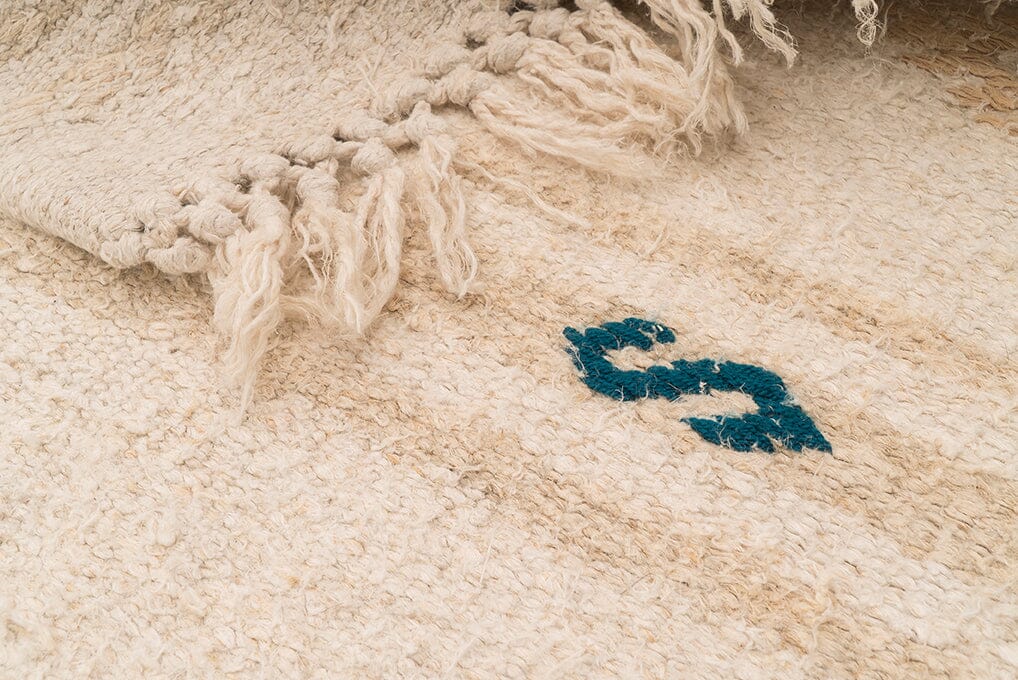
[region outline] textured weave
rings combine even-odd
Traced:
[[[896,28],[905,21],[953,27],[947,9],[894,5],[885,38],[868,54],[859,47],[856,19],[821,4],[785,16],[802,55],[793,70],[763,46],[749,47],[736,79],[750,127],[747,135],[633,182],[577,170],[575,163],[523,155],[463,110],[441,114],[458,131],[463,187],[482,293],[458,299],[439,280],[427,228],[408,229],[397,293],[361,340],[297,324],[281,324],[276,350],[267,354],[244,422],[235,423],[236,390],[222,388],[208,294],[198,277],[168,277],[149,266],[123,270],[11,219],[0,226],[0,678],[138,677],[1013,678],[1018,670],[1018,598],[1015,594],[1018,413],[1015,137],[960,103],[954,92],[980,82],[916,68],[915,55],[935,58]],[[675,341],[611,353],[615,367],[636,372],[686,359],[752,364],[777,374],[833,450],[737,452],[702,439],[683,419],[752,412],[752,398],[738,392],[619,402],[584,385],[562,333],[634,317],[674,328]],[[1015,11],[1003,6],[984,40],[1010,40]],[[577,217],[573,222],[535,208],[526,191]]]
[[[392,296],[402,263],[401,248],[407,229],[428,231],[440,279],[448,290],[461,296],[472,291],[478,264],[465,233],[466,202],[457,170],[457,150],[464,126],[447,124],[449,110],[467,110],[492,132],[533,152],[556,155],[600,172],[646,177],[654,169],[646,154],[665,156],[701,149],[704,138],[746,128],[727,63],[741,60],[742,49],[726,25],[721,3],[710,13],[695,0],[645,0],[646,22],[672,38],[672,55],[605,0],[585,0],[566,9],[553,0],[498,5],[480,0],[337,2],[216,2],[197,3],[114,1],[45,2],[5,3],[0,18],[0,211],[64,238],[121,268],[149,263],[170,274],[202,273],[212,282],[217,324],[231,342],[225,356],[226,372],[243,385],[243,402],[249,400],[256,371],[284,319],[293,318],[360,335]],[[791,39],[775,22],[765,0],[729,0],[726,12],[749,20],[765,43],[792,59]],[[857,0],[863,35],[871,40],[872,2]]]

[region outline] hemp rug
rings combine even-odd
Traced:
[[[981,4],[906,4],[832,8],[829,2],[776,7],[784,32],[761,2],[701,7],[673,1],[629,5],[533,3],[490,11],[495,3],[122,3],[29,3],[0,9],[0,419],[0,677],[464,677],[1011,678],[1018,672],[1018,309],[1017,305],[1018,12],[1002,4],[988,21]]]

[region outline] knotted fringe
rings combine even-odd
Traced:
[[[420,146],[421,164],[427,180],[425,191],[419,192],[418,204],[428,226],[428,234],[435,257],[440,278],[447,289],[461,297],[471,291],[471,285],[476,275],[478,263],[468,241],[466,229],[466,203],[460,178],[453,168],[455,143],[450,136],[442,134],[421,134],[422,141]]]
[[[550,154],[596,171],[635,176],[648,173],[648,154],[669,155],[687,148],[699,152],[702,136],[747,126],[720,48],[727,44],[733,62],[741,61],[741,49],[725,24],[724,11],[747,19],[764,42],[791,61],[795,54],[790,37],[776,24],[767,0],[713,0],[713,15],[696,0],[643,0],[654,23],[677,39],[679,57],[669,57],[652,39],[604,0],[578,0],[574,12],[560,7],[555,0],[536,0],[523,12],[489,11],[476,14],[458,42],[428,53],[421,75],[390,87],[369,111],[347,115],[330,135],[309,139],[243,163],[232,181],[205,181],[179,188],[176,212],[157,202],[147,208],[143,231],[106,246],[104,258],[127,263],[145,248],[149,259],[169,272],[207,271],[215,292],[215,321],[230,340],[224,359],[227,373],[240,385],[243,406],[251,399],[257,369],[284,318],[296,317],[344,332],[362,334],[393,295],[398,282],[407,205],[426,225],[439,277],[448,290],[460,297],[473,290],[478,264],[467,238],[464,190],[454,167],[479,167],[456,159],[456,142],[431,108],[451,105],[466,108],[491,132],[532,152]],[[859,34],[871,37],[875,19],[873,0],[853,0],[864,22]],[[547,212],[564,217],[524,186],[522,192]],[[408,167],[397,153],[415,146],[417,161]],[[358,188],[354,198],[348,194],[352,179]],[[512,180],[493,178],[514,187]]]
[[[176,194],[181,206],[169,224],[180,224],[193,238],[215,246],[214,262],[207,268],[215,299],[214,321],[230,340],[224,357],[225,371],[240,388],[244,407],[251,399],[258,366],[271,345],[280,322],[293,317],[351,334],[363,333],[392,297],[399,279],[405,219],[409,198],[427,228],[439,275],[446,288],[459,297],[472,290],[478,264],[466,238],[466,204],[461,181],[454,169],[456,145],[427,102],[418,102],[407,116],[389,124],[364,111],[350,113],[332,134],[291,144],[275,153],[252,158],[241,164],[233,181],[204,180],[178,188]],[[409,174],[395,152],[414,146],[419,152]],[[351,198],[351,179],[360,185]]]
[[[253,389],[254,367],[269,348],[271,336],[283,318],[281,295],[284,279],[283,263],[292,242],[290,212],[272,191],[279,187],[274,179],[257,180],[252,187],[251,199],[245,210],[244,220],[250,229],[240,231],[226,240],[218,254],[223,265],[224,275],[211,275],[216,302],[214,315],[215,323],[230,337],[230,346],[224,357],[225,369],[228,375],[241,378],[243,404],[249,402]]]
[[[714,17],[695,0],[645,0],[654,22],[677,38],[680,57],[670,58],[650,37],[604,0],[580,0],[573,12],[548,1],[531,3],[537,8],[508,13],[504,11],[477,12],[459,41],[427,54],[422,75],[394,87],[375,109],[384,119],[397,119],[421,100],[436,106],[455,105],[467,108],[493,134],[512,141],[527,150],[553,155],[597,171],[638,177],[648,171],[647,155],[636,148],[640,147],[657,155],[670,155],[686,148],[699,152],[703,135],[715,136],[727,129],[745,130],[747,120],[734,94],[734,85],[719,45],[726,42],[735,61],[741,60],[741,50],[725,24],[720,0],[716,0]],[[765,0],[728,0],[728,8],[735,17],[747,16],[763,40],[791,60],[795,53],[789,36],[777,26]]]

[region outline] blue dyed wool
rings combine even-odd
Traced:
[[[705,359],[690,361],[682,359],[672,362],[670,366],[652,366],[645,370],[620,370],[607,358],[608,352],[628,347],[650,350],[655,343],[669,344],[676,341],[675,331],[663,325],[636,318],[628,318],[621,322],[609,322],[582,332],[568,326],[563,332],[572,345],[570,352],[585,384],[595,391],[621,401],[649,398],[679,399],[684,395],[718,392],[740,392],[750,396],[758,407],[757,412],[740,415],[682,419],[705,440],[740,451],[761,450],[774,453],[775,441],[796,452],[807,448],[830,452],[831,446],[809,417],[793,400],[779,375],[755,365]]]

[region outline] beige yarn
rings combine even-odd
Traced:
[[[0,143],[0,211],[75,243],[119,268],[149,262],[168,274],[205,273],[213,284],[216,323],[229,339],[224,365],[249,401],[257,368],[285,318],[296,317],[354,334],[363,333],[391,297],[398,280],[407,216],[427,230],[441,283],[459,297],[473,290],[478,264],[465,232],[467,206],[454,163],[459,139],[435,109],[457,107],[468,110],[490,131],[531,151],[560,157],[597,171],[643,178],[656,172],[643,149],[664,157],[702,149],[702,137],[747,127],[721,47],[738,63],[742,53],[723,16],[746,17],[765,44],[792,60],[791,39],[777,24],[765,0],[735,0],[710,12],[694,0],[647,0],[651,20],[678,41],[675,59],[607,1],[583,0],[571,10],[543,1],[514,12],[477,0],[348,2],[212,2],[199,4],[111,2],[30,2],[0,8]]]
[[[185,177],[172,205],[205,230],[189,236],[217,260],[265,250],[259,266],[283,251],[280,308],[304,316],[365,311],[391,272],[386,259],[360,258],[387,229],[385,195],[404,171],[404,230],[397,292],[362,340],[286,322],[276,328],[244,422],[235,422],[236,389],[222,388],[204,276],[165,276],[150,265],[117,272],[92,255],[13,219],[0,223],[0,678],[811,678],[1014,678],[1017,666],[1018,356],[1014,188],[1018,183],[1017,141],[953,94],[985,76],[937,75],[912,64],[947,60],[955,7],[898,1],[870,54],[858,47],[856,18],[824,1],[778,12],[800,44],[796,68],[728,23],[746,51],[733,80],[750,127],[747,136],[673,163],[634,183],[577,169],[575,164],[519,153],[459,106],[417,114],[435,147],[410,142],[351,167],[360,140],[333,140],[329,109],[349,124],[351,108],[313,104],[345,98],[366,109],[383,77],[410,76],[411,54],[393,55],[406,73],[371,53],[347,76],[300,59],[249,88],[243,61],[225,60],[206,74],[215,98],[179,101],[170,82],[160,102],[195,107],[174,129],[121,130],[118,146],[93,133],[105,107],[131,109],[130,77],[79,123],[59,123],[82,99],[46,89],[48,126],[23,129],[21,180],[56,224],[75,225],[72,215],[127,215],[141,189],[157,192]],[[680,418],[747,409],[747,398],[614,402],[580,383],[561,330],[629,316],[658,320],[677,329],[674,346],[616,356],[622,367],[706,357],[748,362],[776,371],[833,446],[833,452],[738,453],[700,440]],[[472,279],[456,243],[460,194],[484,295],[446,294],[430,226],[441,232],[453,278]],[[286,61],[303,50],[299,41],[273,41],[274,30],[317,36],[318,30],[265,9],[261,45]],[[312,43],[316,55],[363,17],[339,7]],[[1001,6],[995,26],[980,23],[980,47],[1009,41],[1016,8]],[[139,75],[165,62],[101,56],[105,77],[116,79],[118,58]],[[895,28],[895,21],[940,30],[924,45]],[[234,185],[216,164],[233,156],[251,181]],[[492,77],[524,103],[531,86],[509,74]],[[329,159],[290,164],[277,176],[274,156]],[[175,9],[136,29],[176,25]],[[304,102],[276,110],[265,103],[287,95]],[[965,24],[982,22],[982,6],[972,6]],[[237,219],[252,243],[235,238]]]

